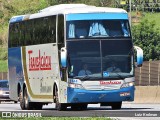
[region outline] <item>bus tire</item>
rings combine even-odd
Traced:
[[[25,109],[28,110],[32,110],[33,109],[33,105],[30,101],[29,103],[29,98],[27,90],[27,88],[25,86],[24,93],[24,99]]]
[[[25,110],[25,105],[24,98],[22,93],[22,89],[19,94],[19,96],[20,106],[22,110]]]
[[[55,102],[56,100],[55,106],[58,111],[62,111],[66,110],[67,106],[65,104],[61,103],[59,103],[58,92],[57,88],[54,89],[56,89],[55,92]]]
[[[115,110],[121,109],[122,103],[123,102],[114,102],[112,105],[112,109]]]

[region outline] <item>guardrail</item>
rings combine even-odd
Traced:
[[[160,86],[160,61],[145,61],[143,64],[143,66],[139,68],[136,68],[135,75],[136,75],[135,78],[136,86]]]
[[[6,72],[0,72],[0,80],[5,80],[6,79],[7,81],[8,73]]]

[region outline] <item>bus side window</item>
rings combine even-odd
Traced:
[[[49,24],[48,28],[49,30],[48,34],[49,42],[50,43],[56,43],[56,16],[53,16],[49,17],[49,22],[48,20]]]
[[[10,24],[9,27],[9,31],[10,35],[9,33],[9,39],[8,43],[9,47],[8,45],[9,48],[12,47],[14,36],[14,24]]]
[[[24,46],[25,44],[25,36],[24,32],[25,34],[24,29],[24,22],[20,22],[20,29],[19,42],[19,46]]]
[[[26,24],[27,28],[26,26],[26,34],[25,32],[26,40],[27,40],[26,45],[32,45],[32,33],[33,35],[32,30],[32,23],[31,22],[33,21],[28,21]]]
[[[13,34],[12,45],[12,47],[17,47],[18,46],[19,38],[19,23],[15,23],[14,26],[13,32],[14,30]]]
[[[62,15],[58,15],[58,29],[57,36],[58,42],[57,40],[58,44],[58,48],[60,51],[61,47],[64,47],[64,16]]]
[[[38,43],[36,43],[36,39],[35,32],[36,34],[35,24],[35,20],[32,20],[32,24],[31,22],[32,26],[32,44],[34,45]]]
[[[40,44],[41,40],[42,38],[43,40],[42,36],[41,32],[42,32],[40,24],[41,26],[42,22],[41,24],[42,18],[37,18],[39,19],[35,19],[35,25],[34,23],[35,29],[35,42],[36,44]]]
[[[42,31],[43,36],[43,40],[42,44],[50,42],[48,40],[48,25],[49,27],[48,22],[48,17],[44,17],[46,18],[43,18],[43,33]]]

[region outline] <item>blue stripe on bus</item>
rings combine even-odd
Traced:
[[[15,70],[12,74],[13,76],[18,75],[16,77],[20,75],[22,72],[22,61],[21,52],[21,48],[20,47],[17,47],[13,48],[9,48],[8,51],[8,64],[9,70]],[[10,79],[14,79],[16,78],[12,78]]]
[[[15,17],[11,18],[9,22],[11,23],[18,22],[23,20],[23,16],[17,16],[19,17]]]
[[[112,20],[117,19],[128,19],[128,14],[126,13],[82,13],[80,14],[70,14],[66,15],[66,21],[79,20],[99,20],[110,19],[114,19]]]
[[[134,101],[134,95],[135,87],[133,86],[131,87],[124,88],[117,90],[96,90],[98,91],[94,90],[93,92],[93,90],[77,89],[68,87],[67,90],[67,102],[70,103],[94,103],[111,102],[128,101]],[[124,93],[125,92],[130,93],[130,95],[124,96],[120,96],[120,93]]]

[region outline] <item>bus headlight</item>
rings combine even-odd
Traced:
[[[133,82],[126,82],[128,83],[123,83],[121,87],[122,88],[130,87],[135,85],[135,83]]]
[[[84,89],[82,88],[84,87],[80,84],[77,84],[71,83],[70,82],[69,87],[74,88]]]
[[[0,90],[0,94],[3,94],[3,91]]]

